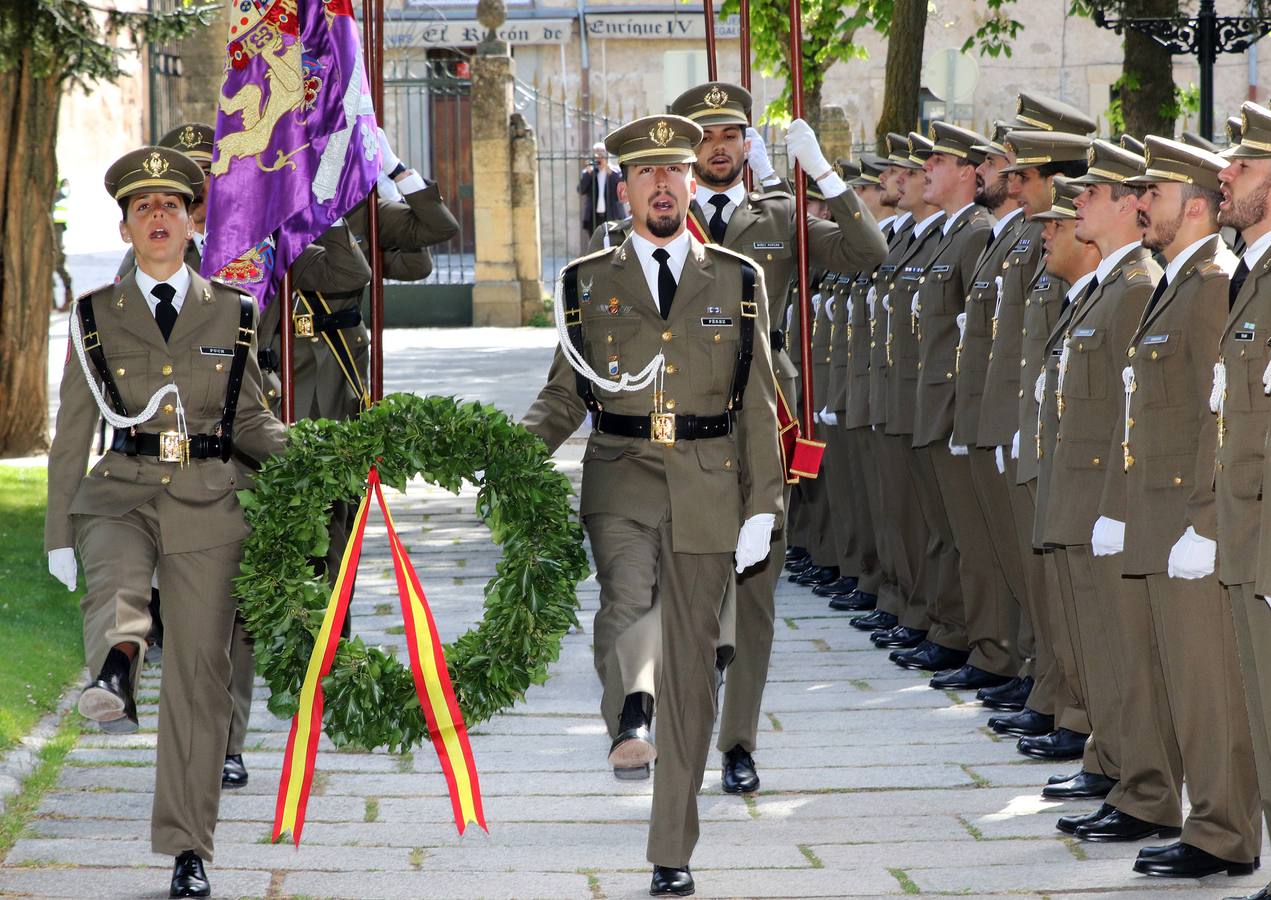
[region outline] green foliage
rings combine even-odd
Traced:
[[[44,564],[43,531],[47,491],[45,470],[41,467],[0,466],[0,615],[6,626],[0,630],[0,752],[28,733],[38,720],[53,709],[66,686],[77,677],[83,665],[79,592],[71,592],[48,574]]]
[[[1117,135],[1126,131],[1126,120],[1124,112],[1122,96],[1124,92],[1139,90],[1140,82],[1136,75],[1124,73],[1112,84],[1110,92],[1111,98],[1109,105],[1104,114],[1107,120],[1110,134]]]
[[[367,470],[374,462],[385,485],[403,489],[414,476],[456,493],[465,480],[478,485],[477,511],[504,552],[486,589],[482,622],[444,650],[458,702],[469,727],[521,701],[528,687],[546,681],[548,665],[558,658],[561,638],[576,621],[576,585],[588,572],[581,529],[571,507],[569,482],[552,464],[543,442],[493,408],[443,397],[393,394],[350,422],[302,421],[291,430],[288,451],[268,462],[256,478],[256,491],[239,494],[252,532],[244,545],[242,572],[236,583],[245,624],[255,639],[256,668],[271,686],[270,710],[282,718],[295,715],[303,680],[331,590],[326,580],[316,574],[312,559],[325,555],[330,507],[335,500],[353,501],[362,496]],[[339,643],[329,675],[324,680],[323,729],[336,745],[405,753],[428,738],[426,725],[409,669],[392,656],[356,637]]]
[[[148,43],[176,40],[207,24],[217,4],[183,0],[179,7],[168,12],[121,11],[112,4],[95,5],[84,0],[0,0],[0,72],[20,63],[28,52],[35,76],[78,81],[114,81],[122,75],[121,61],[128,52],[133,52]]]
[[[995,57],[1013,55],[1011,44],[1023,28],[1023,23],[1010,17],[1005,9],[1017,0],[985,0],[984,6],[988,14],[987,20],[962,44],[961,51],[965,53],[978,48],[980,54]]]

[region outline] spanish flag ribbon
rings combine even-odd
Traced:
[[[393,525],[375,466],[368,473],[367,489],[359,505],[352,533],[348,541],[302,686],[298,711],[293,719],[284,758],[275,813],[273,838],[276,842],[284,831],[289,831],[298,847],[315,771],[315,761],[321,730],[323,706],[322,679],[329,673],[352,593],[373,491],[385,518],[406,627],[405,636],[412,673],[430,734],[449,787],[457,827],[461,835],[470,820],[486,828],[477,772],[463,719],[448,674],[440,640],[420,582]]]

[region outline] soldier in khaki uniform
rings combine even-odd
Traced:
[[[1271,580],[1265,575],[1271,558],[1267,543],[1271,533],[1262,499],[1265,483],[1266,437],[1271,416],[1271,397],[1267,395],[1268,338],[1271,334],[1271,210],[1265,191],[1271,175],[1271,110],[1249,101],[1242,105],[1240,141],[1224,154],[1230,163],[1220,174],[1223,198],[1218,221],[1237,230],[1246,247],[1228,290],[1228,312],[1218,349],[1226,388],[1211,398],[1218,409],[1220,439],[1216,449],[1217,565],[1219,578],[1232,609],[1265,822],[1271,827],[1271,710],[1271,663],[1267,662],[1271,638],[1271,608],[1264,598],[1271,593]],[[1253,896],[1265,900],[1267,889]]]
[[[132,688],[149,626],[150,584],[155,569],[168,613],[152,828],[152,850],[176,857],[170,896],[207,896],[211,892],[202,862],[212,858],[225,741],[231,714],[230,651],[235,615],[232,587],[246,530],[236,495],[239,470],[228,460],[235,449],[259,461],[282,449],[286,433],[264,404],[255,354],[255,303],[236,291],[205,280],[181,261],[192,229],[187,211],[203,180],[195,161],[169,148],[145,147],[121,157],[107,172],[106,188],[125,214],[119,231],[134,247],[138,266],[121,281],[83,296],[74,310],[82,347],[74,347],[63,372],[56,436],[50,455],[45,541],[51,572],[73,588],[76,578],[75,545],[84,569],[87,589],[82,602],[87,663],[97,676],[80,697],[80,712],[98,721],[136,716]],[[116,421],[137,423],[115,431],[110,450],[87,475],[83,474],[97,417],[109,409]],[[88,379],[102,384],[103,407],[90,392]],[[156,393],[169,382],[177,387],[175,396]],[[158,407],[148,420],[141,418],[149,404]]]
[[[705,130],[694,167],[697,185],[690,212],[712,240],[757,262],[763,269],[767,286],[774,372],[781,395],[793,403],[796,371],[787,355],[779,318],[784,312],[786,286],[791,283],[796,263],[794,197],[780,190],[746,192],[743,183],[744,160],[756,163],[757,134],[748,126],[752,102],[750,94],[739,86],[713,81],[687,90],[672,103],[672,112],[690,118]],[[728,684],[721,708],[718,747],[724,754],[723,783],[727,792],[751,792],[760,785],[753,761],[763,689],[767,676],[775,613],[773,593],[785,558],[785,531],[774,533],[771,558],[736,581],[736,653],[729,667]],[[813,271],[854,271],[879,264],[887,249],[871,213],[825,159],[809,126],[797,119],[789,127],[786,138],[788,153],[819,186],[832,220],[808,219],[809,260]],[[755,171],[762,184],[769,172]]]
[[[684,228],[693,184],[691,164],[702,130],[689,119],[667,115],[637,120],[607,136],[606,145],[626,173],[622,197],[633,209],[633,232],[620,246],[574,261],[562,276],[568,345],[557,351],[547,383],[523,421],[554,450],[592,413],[594,429],[586,448],[580,510],[591,541],[602,592],[596,634],[616,624],[619,642],[625,626],[652,615],[658,623],[662,650],[655,685],[649,657],[636,657],[637,670],[620,672],[628,692],[610,764],[630,767],[658,756],[648,850],[654,870],[651,894],[687,895],[695,890],[688,863],[698,836],[697,794],[702,782],[712,728],[719,613],[733,559],[740,571],[768,557],[770,532],[781,524],[783,476],[780,463],[763,272],[732,251],[698,242]],[[665,377],[637,390],[604,390],[620,372],[642,370],[662,353]],[[652,748],[648,713],[655,692],[658,710],[658,751]]]

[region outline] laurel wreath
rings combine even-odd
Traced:
[[[440,397],[393,394],[352,421],[302,421],[291,429],[287,451],[265,463],[255,479],[255,489],[239,494],[250,530],[237,583],[240,613],[255,642],[256,669],[270,685],[269,710],[284,719],[296,714],[301,686],[330,595],[330,584],[314,567],[329,550],[327,525],[333,501],[354,501],[362,495],[370,465],[377,465],[383,483],[401,490],[416,476],[456,494],[465,480],[479,487],[476,509],[504,553],[484,591],[484,616],[478,625],[444,648],[450,675],[467,725],[472,726],[517,703],[531,685],[543,683],[568,628],[576,622],[576,585],[589,573],[580,527],[571,505],[569,480],[554,468],[543,442],[492,407]],[[340,640],[329,675],[324,680],[323,730],[337,746],[405,752],[427,740],[427,728],[409,668],[392,653],[356,637]]]

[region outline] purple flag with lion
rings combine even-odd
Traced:
[[[374,185],[380,167],[376,123],[350,0],[234,0],[208,189],[207,238],[201,271],[253,293],[262,308],[275,292],[277,282],[304,248],[365,198]]]

